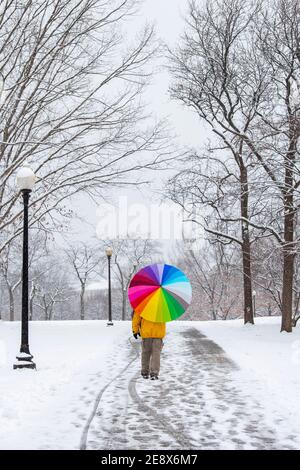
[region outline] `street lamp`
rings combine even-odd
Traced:
[[[108,319],[107,326],[113,326],[112,317],[112,311],[111,292],[111,257],[113,253],[113,251],[111,247],[109,247],[105,250],[108,261]]]
[[[255,317],[256,313],[256,307],[255,303],[256,297],[256,291],[254,290],[252,291],[253,301],[253,314]]]
[[[23,220],[23,253],[22,276],[22,305],[21,328],[21,341],[20,354],[16,357],[17,361],[13,366],[14,369],[28,368],[35,369],[36,367],[35,363],[32,361],[33,357],[30,352],[29,347],[28,322],[28,206],[30,194],[36,181],[35,175],[26,162],[19,170],[16,179],[17,184],[22,192],[24,209]]]

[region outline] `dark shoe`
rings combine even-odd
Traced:
[[[145,373],[143,373],[141,374],[144,379],[148,379],[149,378],[149,374]]]
[[[156,374],[151,374],[151,380],[158,380],[158,375]]]

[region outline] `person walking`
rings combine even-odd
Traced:
[[[133,336],[137,339],[140,335],[142,339],[141,370],[141,374],[144,379],[149,379],[149,375],[152,380],[158,380],[160,369],[160,361],[161,351],[163,347],[163,339],[166,334],[166,324],[164,323],[151,322],[143,318],[133,310],[132,319],[132,328]]]

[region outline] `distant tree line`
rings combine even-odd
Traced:
[[[107,319],[108,314],[107,271],[107,260],[104,249],[109,246],[113,249],[111,264],[113,316],[114,320],[127,320],[131,318],[131,309],[127,294],[130,281],[135,272],[142,266],[158,260],[161,255],[160,247],[149,240],[96,240],[91,243],[75,243],[67,248],[59,247],[50,240],[46,240],[42,231],[32,240],[30,254],[29,297],[29,320],[64,320]],[[20,319],[21,305],[21,248],[15,240],[3,254],[0,260],[0,319],[13,321]]]
[[[101,200],[118,187],[146,183],[142,170],[163,168],[172,159],[172,174],[166,188],[166,196],[182,207],[185,220],[194,222],[196,239],[180,241],[171,261],[186,272],[193,284],[193,302],[183,319],[226,319],[243,317],[246,323],[254,323],[255,315],[282,314],[281,331],[291,332],[299,320],[300,292],[299,234],[300,180],[299,151],[300,125],[300,4],[298,0],[190,0],[184,33],[177,47],[167,52],[171,80],[170,97],[193,111],[196,119],[211,130],[205,148],[188,149],[183,158],[173,151],[164,124],[155,122],[143,104],[143,92],[154,70],[152,60],[159,50],[152,27],[144,26],[131,43],[126,43],[124,25],[137,12],[138,0],[40,0],[34,1],[4,0],[0,7],[0,317],[14,321],[20,314],[22,207],[14,179],[17,170],[27,159],[38,177],[29,207],[30,249],[30,319],[35,320],[106,318],[107,294],[105,289],[91,290],[90,285],[107,277],[107,264],[104,247],[112,245],[113,297],[115,316],[124,320],[130,318],[127,290],[131,277],[143,264],[166,261],[159,241],[133,239],[117,240],[93,240],[89,243],[73,243],[60,248],[54,245],[54,231],[64,231],[74,214],[69,202],[73,196],[83,192],[95,201]]]
[[[195,118],[209,126],[212,135],[205,148],[191,151],[178,172],[170,181],[168,188],[169,197],[183,207],[187,218],[192,219],[205,233],[209,243],[232,247],[235,251],[243,286],[244,323],[254,323],[253,291],[264,289],[270,295],[282,314],[281,331],[291,332],[299,315],[299,282],[298,278],[300,178],[299,155],[300,120],[300,4],[298,0],[251,1],[245,0],[192,0],[189,4],[185,32],[177,48],[169,51],[169,67],[173,80],[170,91],[172,97],[195,112]]]
[[[114,320],[130,320],[132,311],[128,298],[128,289],[130,281],[134,275],[141,267],[156,262],[165,263],[165,255],[163,246],[159,241],[138,239],[110,240],[95,240],[91,243],[76,243],[66,248],[59,247],[51,240],[46,240],[42,232],[32,239],[30,257],[29,296],[29,320],[88,320],[108,318],[107,261],[104,249],[109,246],[113,249],[111,261],[112,285],[112,308]],[[173,264],[184,271],[190,280],[193,288],[193,300],[185,315],[179,320],[225,320],[243,317],[242,275],[240,254],[230,245],[226,246],[217,243],[201,242],[197,244],[185,241],[178,241],[168,262]],[[0,316],[4,320],[19,320],[21,311],[21,266],[20,247],[15,240],[1,259],[0,268],[0,297],[1,301]],[[278,265],[267,265],[268,275],[257,289],[255,303],[254,316],[280,315]],[[260,271],[260,264],[254,262],[254,272]],[[257,253],[258,260],[261,253]]]

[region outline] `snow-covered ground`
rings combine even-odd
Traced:
[[[89,415],[98,391],[111,377],[123,363],[118,345],[120,341],[129,337],[130,331],[128,323],[116,322],[113,327],[107,327],[105,321],[71,321],[67,322],[32,322],[30,326],[30,348],[37,366],[37,371],[29,370],[13,370],[13,365],[20,342],[20,323],[0,322],[0,449],[78,449],[82,429]],[[90,393],[86,394],[87,388]]]
[[[270,418],[278,411],[287,419],[280,423],[281,428],[300,430],[300,410],[299,406],[300,388],[300,325],[290,333],[280,333],[281,317],[265,317],[255,319],[255,326],[245,324],[240,320],[209,322],[197,322],[197,326],[202,332],[221,346],[226,352],[240,367],[238,378],[240,385],[253,395],[261,404]]]
[[[119,447],[136,448],[142,434],[137,427],[146,425],[142,418],[149,412],[147,442],[140,442],[141,448],[152,448],[156,444],[162,448],[175,448],[180,439],[190,442],[194,449],[202,441],[204,447],[225,448],[255,448],[266,435],[266,442],[260,444],[268,449],[268,439],[273,448],[278,442],[287,448],[300,448],[300,440],[296,437],[300,426],[300,414],[297,403],[300,392],[300,327],[291,334],[280,334],[280,318],[258,318],[256,326],[244,326],[240,320],[217,322],[174,322],[169,324],[162,360],[162,378],[155,386],[139,378],[139,361],[134,359],[134,347],[130,344],[131,326],[129,322],[116,322],[113,327],[107,327],[104,321],[64,322],[33,322],[30,326],[30,346],[38,371],[12,369],[19,344],[20,323],[0,322],[0,449],[79,449],[82,442],[85,427],[87,448],[104,448],[105,442],[112,449],[117,441],[111,438],[113,428],[120,437]],[[191,333],[196,328],[224,349],[224,354],[203,338],[203,364],[198,362],[202,352],[191,347],[200,340]],[[252,444],[246,443],[249,422],[253,428],[260,425],[266,429],[252,431]],[[238,427],[243,439],[234,439],[234,427]],[[158,412],[160,425],[165,423],[165,430],[154,423]],[[204,435],[210,424],[214,422],[209,435]],[[193,370],[187,371],[193,354]],[[272,429],[277,433],[276,442],[272,440]],[[148,401],[140,402],[140,398],[148,394]],[[87,429],[87,424],[95,411],[95,417]],[[94,405],[101,399],[101,410]],[[239,367],[230,367],[230,359]],[[210,409],[203,409],[210,402]],[[121,435],[124,428],[126,439]],[[163,410],[157,409],[161,402]],[[245,411],[245,418],[240,416]]]

